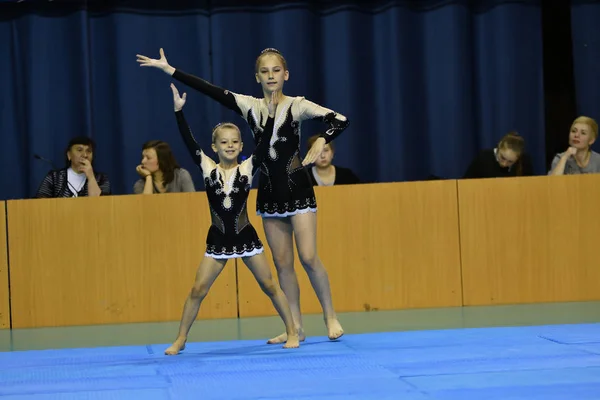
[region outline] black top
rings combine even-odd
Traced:
[[[519,176],[533,176],[533,168],[531,160],[528,154],[522,154],[518,162],[510,167],[501,167],[497,160],[494,149],[486,149],[481,151],[471,163],[468,168],[463,178],[490,178],[513,177],[517,176],[518,167],[517,163],[521,163],[521,168],[522,172]]]
[[[274,119],[269,117],[262,128],[265,133],[260,139],[252,156],[237,166],[227,183],[213,160],[205,155],[195,139],[182,111],[175,112],[180,133],[193,160],[202,172],[204,180],[206,193],[211,211],[212,223],[223,235],[232,236],[238,235],[242,229],[250,224],[247,214],[247,200],[251,186],[252,178],[264,161],[273,129]]]
[[[36,194],[36,198],[57,198],[74,197],[74,194],[68,184],[68,168],[64,168],[59,170],[53,170],[48,173],[42,182]],[[111,190],[110,183],[107,175],[99,172],[94,172],[97,184],[101,190],[101,195],[111,195]],[[88,184],[86,179],[85,183],[77,194],[78,197],[84,197],[88,196]]]
[[[334,166],[335,170],[335,179],[333,185],[337,185],[356,184],[360,183],[360,179],[356,176],[352,170],[344,167]],[[319,185],[315,176],[316,172],[311,168],[310,176],[313,186],[319,186]]]

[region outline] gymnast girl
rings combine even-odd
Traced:
[[[221,123],[214,128],[212,134],[212,148],[219,158],[218,164],[205,154],[196,141],[184,117],[182,109],[186,101],[186,93],[181,97],[176,87],[171,83],[176,120],[183,139],[192,157],[202,172],[212,220],[206,239],[206,253],[197,270],[195,282],[185,303],[177,339],[164,353],[168,355],[175,355],[184,349],[189,331],[198,314],[201,303],[208,293],[210,288],[230,258],[241,258],[253,274],[264,293],[268,295],[285,325],[287,340],[283,348],[299,348],[299,338],[285,294],[273,278],[265,256],[263,246],[254,228],[249,222],[246,205],[253,175],[264,161],[273,129],[274,113],[278,100],[276,96],[271,98],[268,104],[268,114],[262,129],[264,134],[251,157],[239,164],[237,160],[243,146],[240,131],[236,125],[231,123]]]

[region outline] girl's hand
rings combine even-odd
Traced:
[[[165,56],[164,52],[161,47],[159,51],[160,55],[160,59],[152,59],[148,57],[143,55],[137,54],[137,62],[143,67],[152,67],[160,69],[171,76],[175,70],[172,66],[170,66]]]
[[[181,110],[183,107],[186,101],[186,93],[184,93],[182,97],[179,95],[179,91],[178,90],[173,83],[170,84],[173,93],[174,109],[176,112]]]
[[[324,137],[319,137],[314,143],[308,152],[302,163],[303,167],[314,163],[319,156],[322,152],[326,143]]]

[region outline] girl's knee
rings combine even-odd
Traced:
[[[273,261],[278,272],[279,273],[287,271],[293,271],[294,267],[293,268],[294,261],[293,254],[286,253],[278,254],[273,253]]]
[[[272,279],[267,280],[262,282],[258,282],[263,292],[269,296],[273,296],[277,293],[277,289],[278,289],[277,285],[273,279]]]
[[[191,291],[190,296],[195,299],[201,299],[205,298],[208,293],[209,289],[209,286],[205,284],[197,284],[199,285],[194,285],[194,286]]]
[[[317,255],[316,252],[310,251],[311,252],[306,252],[300,251],[299,254],[300,261],[303,266],[306,270],[313,270],[318,268],[319,264],[319,260]]]

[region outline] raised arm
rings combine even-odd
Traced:
[[[168,62],[165,56],[163,49],[161,47],[160,52],[160,59],[154,59],[138,54],[137,60],[141,67],[152,67],[157,68],[188,86],[210,97],[224,106],[243,116],[243,112],[236,102],[236,97],[233,93],[212,84],[205,80],[172,67]]]
[[[178,91],[174,84],[171,84],[171,88],[173,93],[174,109],[179,130],[183,140],[195,164],[199,166],[202,171],[208,173],[210,168],[214,162],[204,154],[201,148],[195,139],[191,130],[184,116],[182,109],[186,100],[186,92],[181,97]]]
[[[303,162],[303,165],[308,165],[314,162],[321,153],[325,144],[329,143],[342,133],[348,127],[349,123],[348,119],[343,115],[321,106],[305,99],[301,99],[298,103],[298,116],[299,120],[320,119],[327,124],[327,129],[318,136],[320,136],[309,150]]]

